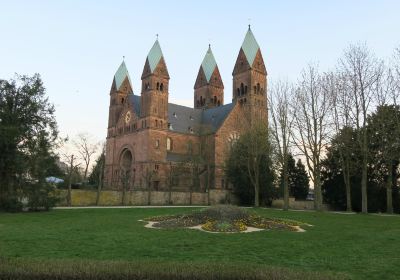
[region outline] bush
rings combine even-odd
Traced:
[[[13,213],[20,212],[22,211],[23,207],[23,205],[19,198],[15,196],[11,196],[13,197],[4,197],[0,199],[0,210]]]
[[[55,192],[55,188],[51,185],[47,183],[40,184],[36,183],[37,184],[31,184],[27,186],[26,191],[26,196],[28,201],[27,206],[31,211],[48,210],[54,207],[59,200]]]

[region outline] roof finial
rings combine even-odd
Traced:
[[[248,18],[248,28],[250,31],[251,27],[250,29],[251,23],[251,18]]]
[[[123,58],[123,62],[125,58],[125,57],[124,55]]]
[[[156,34],[156,40],[158,40],[159,34]]]

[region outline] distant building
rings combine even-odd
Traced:
[[[196,191],[205,191],[208,184],[212,188],[223,189],[228,186],[223,169],[223,164],[232,142],[238,138],[243,128],[256,120],[268,121],[267,110],[267,72],[259,46],[249,26],[233,70],[233,82],[232,103],[224,104],[224,85],[210,46],[201,64],[194,86],[194,108],[168,103],[170,75],[158,40],[154,43],[146,59],[141,78],[142,82],[140,95],[135,95],[125,62],[122,63],[115,74],[110,91],[109,119],[106,145],[105,186],[112,189],[119,189],[123,183],[127,183],[130,189],[145,188],[149,187],[154,190],[167,190],[173,184],[174,189],[188,189],[194,185],[190,178],[196,176],[195,185]],[[172,172],[180,166],[184,169],[175,177]]]

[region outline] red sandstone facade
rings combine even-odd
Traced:
[[[194,108],[168,103],[170,77],[158,40],[154,44],[147,57],[143,71],[140,96],[133,94],[133,89],[124,61],[120,66],[114,77],[110,93],[109,120],[106,147],[105,186],[110,189],[126,189],[206,191],[210,189],[223,189],[229,187],[222,168],[232,142],[239,137],[244,127],[257,120],[268,123],[266,88],[267,90],[267,73],[260,49],[249,27],[237,59],[233,72],[233,84],[232,103],[224,105],[224,86],[214,56],[209,48],[199,70],[194,87]]]

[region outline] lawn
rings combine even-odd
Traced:
[[[292,219],[312,224],[314,227],[304,227],[307,231],[303,233],[284,231],[265,231],[250,233],[216,234],[187,229],[152,229],[144,228],[144,223],[137,220],[152,216],[190,212],[193,208],[133,208],[128,209],[88,209],[56,210],[42,213],[0,214],[0,267],[20,266],[25,263],[38,267],[41,262],[48,266],[56,266],[65,263],[80,263],[89,262],[103,264],[114,260],[117,264],[144,263],[149,266],[176,264],[184,267],[197,266],[203,269],[209,265],[210,269],[218,269],[218,264],[239,270],[273,269],[296,273],[316,272],[322,280],[325,276],[341,277],[355,279],[400,279],[400,216],[386,216],[353,214],[349,215],[329,213],[282,211],[270,209],[262,209],[252,210],[263,216]]]

